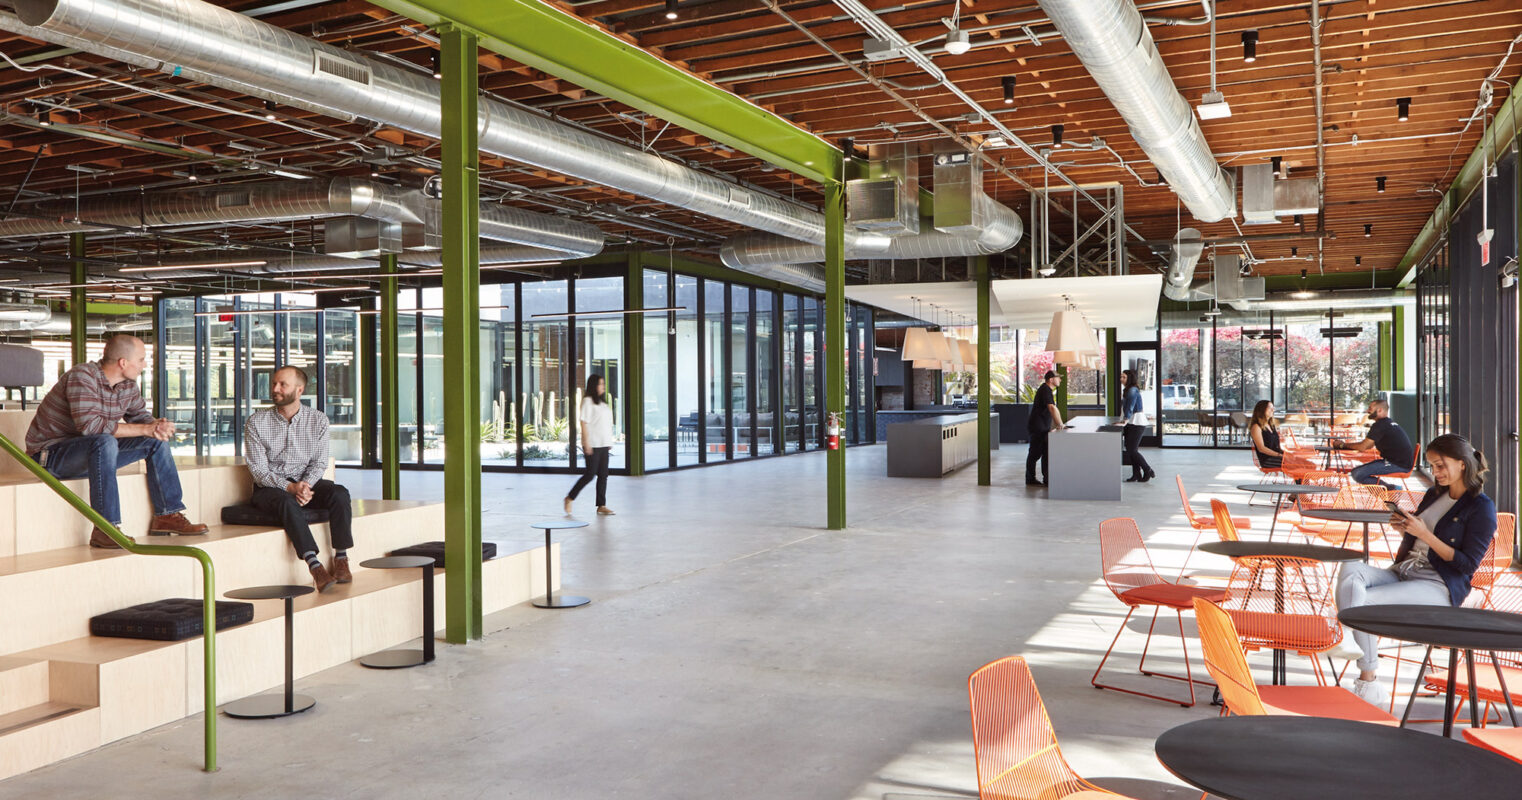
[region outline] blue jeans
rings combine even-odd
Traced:
[[[1387,604],[1407,604],[1451,606],[1451,597],[1447,586],[1441,582],[1421,579],[1405,580],[1392,569],[1378,567],[1357,561],[1343,563],[1336,580],[1335,595],[1337,609],[1342,610],[1366,605]],[[1374,672],[1378,665],[1377,637],[1372,634],[1352,631],[1344,626],[1343,632],[1344,638],[1350,634],[1364,655],[1357,663],[1360,670]]]
[[[1377,480],[1378,476],[1399,473],[1409,473],[1411,470],[1381,459],[1379,459],[1354,469],[1351,473],[1353,480],[1360,484],[1371,485],[1377,484],[1393,490],[1401,487]]]
[[[121,467],[142,460],[147,459],[147,481],[154,514],[160,516],[185,510],[181,485],[168,443],[151,437],[137,437],[117,438],[108,434],[73,437],[46,450],[45,468],[55,477],[66,480],[85,477],[89,479],[91,507],[114,525],[120,525],[121,517],[116,471]]]

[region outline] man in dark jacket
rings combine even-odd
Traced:
[[[1048,466],[1048,438],[1050,431],[1065,426],[1055,402],[1055,390],[1060,384],[1061,378],[1054,370],[1045,372],[1043,383],[1038,387],[1028,415],[1027,426],[1030,441],[1026,467],[1026,486],[1044,486],[1046,481],[1037,478],[1036,465],[1039,460],[1043,478],[1049,477]]]

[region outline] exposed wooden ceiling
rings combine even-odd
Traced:
[[[1478,141],[1484,120],[1466,125],[1483,84],[1522,29],[1522,6],[1513,0],[1322,0],[1325,158],[1325,239],[1319,264],[1315,239],[1253,242],[1257,274],[1360,273],[1393,269]],[[69,66],[87,75],[0,70],[0,97],[9,113],[0,122],[0,182],[22,212],[32,203],[104,192],[189,185],[192,166],[197,180],[243,181],[276,165],[320,175],[426,175],[439,155],[436,142],[386,129],[375,130],[284,107],[266,121],[262,101],[6,34],[0,52],[27,65]],[[894,82],[914,111],[863,80],[761,0],[683,0],[675,22],[652,0],[599,0],[556,5],[831,140],[849,136],[860,144],[937,136],[922,114],[975,139],[989,133],[987,125],[965,121],[969,108],[903,59],[865,66],[875,78]],[[963,1],[961,14],[974,48],[961,56],[940,52],[949,0],[866,0],[896,30],[931,54],[948,77],[1034,146],[1049,145],[1051,125],[1061,123],[1069,144],[1101,138],[1131,169],[1103,150],[1058,149],[1051,159],[1080,184],[1120,181],[1126,188],[1126,221],[1147,239],[1169,239],[1179,226],[1179,204],[1148,164],[1119,116],[1034,2]],[[1217,10],[1217,82],[1233,108],[1231,118],[1201,123],[1219,162],[1234,166],[1282,156],[1293,177],[1314,176],[1316,125],[1309,3],[1266,0],[1221,0]],[[480,58],[482,87],[498,96],[555,113],[561,118],[814,205],[821,200],[816,184],[532,68],[484,51]],[[711,253],[737,226],[491,156],[483,158],[483,194],[533,210],[566,213],[599,225],[611,239]],[[306,35],[427,68],[437,44],[425,27],[360,0],[334,0],[268,13],[263,19]],[[181,229],[173,239],[92,236],[91,256],[107,260],[230,240],[321,251],[316,225],[282,223]],[[1208,26],[1164,23],[1199,18],[1200,2],[1141,2],[1172,78],[1192,105],[1210,84]],[[830,1],[781,2],[781,9],[843,56],[860,61],[865,33]],[[1030,195],[1008,177],[990,174],[984,186],[1000,201],[1028,214]],[[1042,170],[1013,148],[999,151],[1007,170],[1038,185]],[[1493,114],[1522,73],[1522,54],[1515,54],[1497,76]],[[259,160],[254,169],[210,168],[211,155]],[[1211,236],[1236,236],[1232,223],[1198,225],[1183,211],[1181,220]],[[1243,62],[1241,33],[1258,31],[1257,61]],[[1294,232],[1292,221],[1241,229],[1247,235]],[[212,0],[259,15],[268,0]],[[1137,245],[1135,269],[1155,268],[1159,261]],[[1004,104],[1000,79],[1016,77],[1015,103]],[[1410,120],[1397,122],[1395,100],[1412,97]],[[58,254],[57,238],[40,242],[39,251]],[[60,124],[46,129],[35,124],[39,112]],[[1377,176],[1387,176],[1387,192],[1375,194]],[[1287,260],[1293,246],[1311,261]],[[1011,255],[1006,272],[1025,263]],[[1,251],[31,243],[5,242]]]

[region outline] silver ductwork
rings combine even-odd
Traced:
[[[15,4],[19,22],[0,14],[0,27],[23,35],[117,58],[149,68],[341,118],[365,118],[418,135],[440,138],[442,125],[438,83],[424,74],[322,43],[256,19],[196,0],[19,0]],[[521,163],[610,187],[745,226],[822,244],[825,232],[823,215],[799,204],[740,186],[491,98],[481,98],[478,116],[479,149]]]
[[[1135,140],[1194,217],[1205,222],[1215,222],[1236,215],[1235,191],[1228,173],[1219,167],[1189,104],[1178,91],[1133,0],[1037,0],[1044,11],[1128,125]]]
[[[270,276],[284,276],[294,273],[355,269],[364,265],[358,260],[346,256],[311,254],[293,254],[286,256],[270,256],[266,264],[254,266],[246,265],[236,267],[238,275],[245,277]],[[517,245],[490,245],[479,247],[479,265],[486,266],[561,260],[564,256],[548,252],[540,248]],[[215,267],[202,266],[194,269],[178,270],[158,270],[138,276],[146,279],[184,279],[213,277]],[[399,261],[410,266],[425,267],[438,267],[443,265],[443,252],[435,250],[405,253],[399,256]],[[57,275],[47,275],[42,278],[47,282],[58,283]],[[193,262],[198,265],[215,263],[215,259],[203,259]],[[374,278],[374,272],[366,274],[356,273],[355,277]],[[240,251],[246,256],[257,259],[252,251]],[[341,282],[344,278],[334,277],[332,282]],[[172,261],[161,266],[174,266]],[[0,290],[10,285],[0,285]],[[236,259],[230,256],[225,260]]]
[[[437,248],[442,222],[442,203],[418,190],[363,179],[336,178],[325,181],[274,181],[187,188],[143,194],[107,196],[71,203],[40,204],[33,210],[37,217],[0,220],[0,238],[51,235],[93,230],[110,230],[90,223],[121,227],[144,228],[173,225],[283,221],[321,217],[348,217],[368,219],[419,229],[415,249]],[[585,258],[602,250],[604,234],[595,226],[569,219],[485,202],[480,206],[480,237],[535,249],[532,260]]]
[[[1292,297],[1277,294],[1263,300],[1233,302],[1232,306],[1242,311],[1324,311],[1328,309],[1370,309],[1397,306],[1414,306],[1416,300],[1415,293],[1408,290],[1393,291],[1389,290],[1338,290],[1318,292],[1315,297],[1297,299]]]
[[[1182,228],[1177,233],[1169,257],[1169,263],[1163,290],[1164,295],[1172,300],[1186,301],[1192,299],[1190,288],[1194,277],[1196,265],[1203,253],[1204,247],[1200,231],[1193,228]]]

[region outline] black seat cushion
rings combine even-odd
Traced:
[[[89,620],[91,635],[171,641],[177,641],[201,635],[203,631],[203,607],[200,599],[174,598],[141,604],[95,616]],[[253,619],[254,609],[250,602],[216,601],[216,624],[219,631],[246,623]]]
[[[445,567],[444,553],[445,543],[441,541],[432,541],[398,549],[390,552],[389,556],[401,556],[414,555],[432,557],[435,561],[435,566],[441,569]],[[491,542],[482,542],[482,560],[486,561],[494,558],[496,554],[496,544]]]
[[[221,519],[224,524],[269,527],[280,527],[281,523],[278,518],[250,504],[246,503],[224,507],[221,511]],[[327,509],[303,508],[302,510],[308,523],[324,522],[329,520],[330,515]]]

